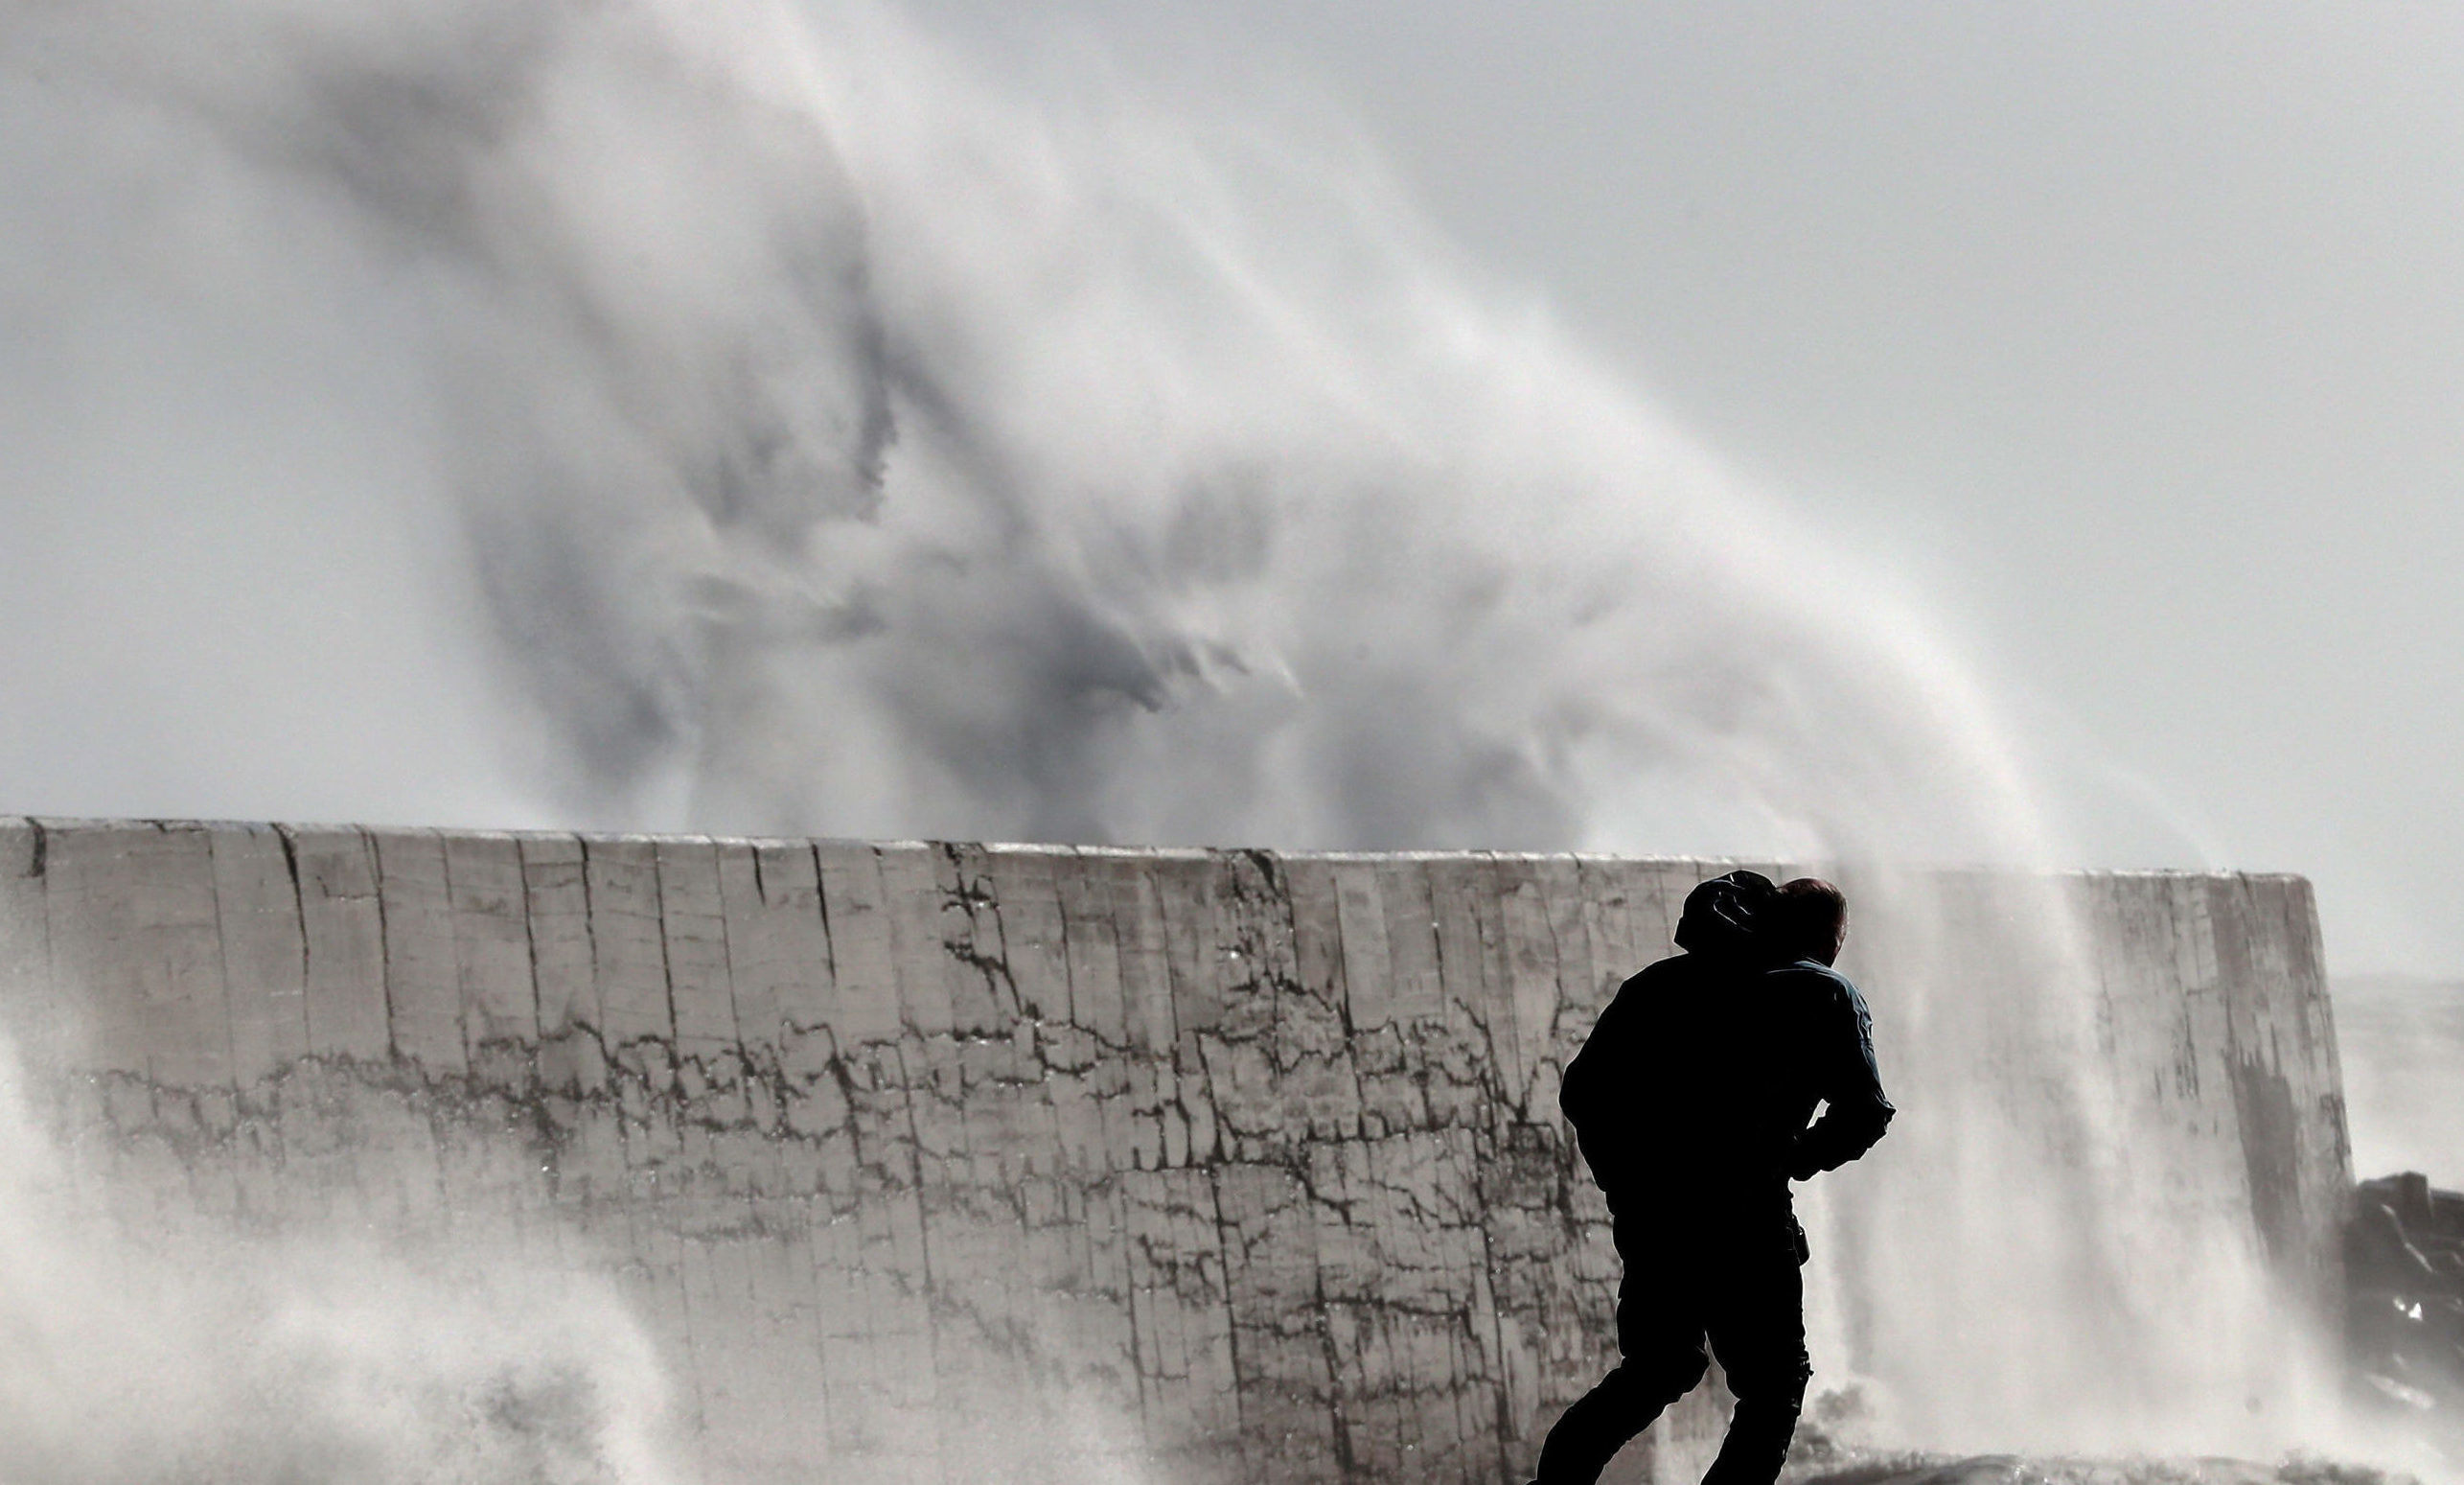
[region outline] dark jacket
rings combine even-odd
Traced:
[[[1837,972],[1809,959],[1774,968],[1740,956],[1688,953],[1656,963],[1625,982],[1563,1076],[1560,1103],[1613,1210],[1636,1195],[1657,1201],[1777,1201],[1785,1207],[1787,1183],[1855,1159],[1879,1139],[1895,1111],[1882,1093],[1872,1049],[1870,1013],[1855,987]],[[1808,1126],[1818,1103],[1829,1105]]]

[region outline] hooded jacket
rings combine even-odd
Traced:
[[[1880,1138],[1894,1112],[1881,1089],[1872,1049],[1870,1013],[1848,979],[1811,959],[1778,964],[1762,947],[1776,889],[1756,873],[1737,872],[1702,885],[1689,898],[1675,939],[1685,952],[1649,966],[1624,983],[1562,1077],[1560,1103],[1614,1211],[1647,1193],[1665,1199],[1740,1198],[1785,1208],[1787,1183],[1855,1159]]]

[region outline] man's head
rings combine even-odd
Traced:
[[[1687,896],[1673,938],[1678,948],[1717,958],[1750,959],[1756,956],[1766,936],[1777,889],[1767,876],[1741,869],[1698,884]]]
[[[1827,965],[1835,962],[1848,931],[1848,910],[1844,893],[1831,883],[1818,878],[1801,877],[1779,886],[1773,907],[1771,932],[1777,947],[1789,959],[1810,959]]]

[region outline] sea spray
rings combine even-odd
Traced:
[[[205,1215],[179,1165],[153,1152],[116,1149],[89,1122],[71,1120],[61,1140],[34,1116],[13,1049],[0,1045],[0,1474],[17,1485],[254,1485],[270,1480],[346,1485],[669,1485],[676,1416],[652,1347],[610,1280],[587,1268],[542,1267],[518,1254],[509,1233],[471,1215],[447,1229],[383,1231],[300,1217],[275,1225]],[[78,1097],[36,1079],[43,1102],[74,1107]]]
[[[420,446],[393,490],[319,446],[287,449],[341,507],[457,509],[511,690],[504,731],[571,820],[735,830],[1273,844],[1815,850],[2004,858],[2035,849],[2026,798],[1976,687],[1888,583],[1826,551],[1723,473],[1540,314],[1467,284],[1416,217],[1349,154],[1103,98],[1066,106],[1012,96],[867,6],[314,5],[267,0],[175,7],[16,11],[5,34],[23,109],[84,119],[118,148],[12,166],[139,236],[95,263],[48,259],[42,320],[75,342],[106,305],[166,331],[131,359],[183,354],[177,329],[231,299],[366,327],[360,353],[413,395],[359,402],[322,359],[293,386],[243,383],[229,417],[290,441],[289,406],[326,408],[327,441]],[[81,381],[83,437],[150,413]],[[16,349],[37,402],[50,339]],[[467,676],[442,701],[498,696]]]

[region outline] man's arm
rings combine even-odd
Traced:
[[[1640,974],[1626,981],[1602,1011],[1577,1056],[1567,1063],[1561,1074],[1559,1108],[1579,1134],[1600,1121],[1612,1091],[1625,1072],[1620,1065],[1630,1062],[1631,1041],[1643,1013],[1637,1004],[1643,993]]]
[[[1580,1051],[1562,1070],[1558,1106],[1576,1132],[1578,1149],[1604,1191],[1621,1185],[1636,1155],[1630,1125],[1640,1042],[1651,1033],[1647,971],[1627,980],[1603,1010]]]
[[[1896,1111],[1882,1092],[1873,1048],[1870,1010],[1854,985],[1836,974],[1825,976],[1834,987],[1824,1008],[1814,1059],[1822,1079],[1821,1093],[1827,1106],[1822,1116],[1797,1137],[1792,1149],[1790,1176],[1801,1181],[1859,1157],[1881,1138]]]

